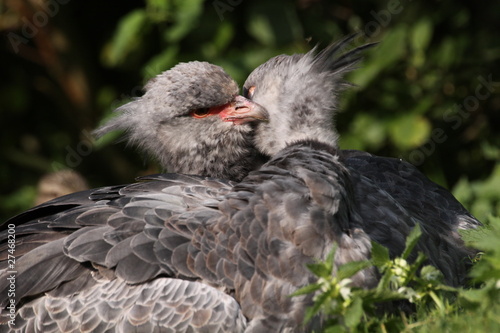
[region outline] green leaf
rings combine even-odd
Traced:
[[[360,323],[361,319],[363,315],[363,302],[362,298],[357,297],[359,298],[355,298],[353,302],[349,307],[346,312],[344,317],[346,326],[352,329],[356,328]]]
[[[487,180],[479,184],[475,190],[479,192],[480,196],[485,199],[493,201],[500,201],[500,163],[497,163]]]
[[[377,148],[382,145],[383,142],[386,138],[386,130],[385,125],[382,120],[378,117],[365,113],[358,113],[350,126],[351,128],[350,132],[355,136],[362,139],[365,145],[372,148]]]
[[[248,2],[249,14],[253,18],[248,22],[247,29],[250,35],[264,45],[274,47],[299,40],[303,38],[302,22],[298,18],[296,9],[290,1],[276,0],[275,1],[259,2]]]
[[[459,201],[469,207],[472,214],[480,220],[486,220],[490,214],[496,214],[500,213],[500,191],[498,190],[500,187],[500,163],[497,163],[494,168],[492,173],[487,179],[478,181],[470,182],[467,179],[463,178],[458,182],[453,191]]]
[[[325,263],[319,263],[315,264],[307,264],[307,268],[316,276],[326,278],[330,276],[331,276],[332,271],[330,266]]]
[[[389,254],[389,250],[385,247],[376,242],[372,241],[372,249],[371,253],[373,265],[380,268],[389,262],[390,259]]]
[[[325,305],[330,298],[330,295],[327,293],[323,293],[319,295],[318,296],[313,307],[309,308],[307,312],[306,313],[304,321],[306,323],[312,319],[319,311],[322,306]]]
[[[483,289],[475,289],[465,290],[460,293],[460,296],[470,302],[477,303],[481,303],[486,299],[488,298],[488,291],[490,291],[486,288],[481,288]]]
[[[406,240],[406,244],[405,249],[401,256],[402,258],[406,260],[409,256],[413,250],[413,249],[416,245],[421,235],[421,231],[419,223],[418,225],[417,223],[410,233]]]
[[[397,291],[396,291],[391,290],[387,288],[383,290],[379,291],[378,289],[374,299],[374,303],[388,302],[390,301],[406,299],[405,295]]]
[[[500,271],[498,268],[496,269],[492,267],[489,263],[485,264],[485,260],[489,260],[483,257],[481,262],[477,264],[473,268],[473,269],[470,274],[471,277],[477,282],[484,282],[494,280],[499,280],[500,278]]]
[[[435,102],[433,95],[432,97],[426,96],[427,97],[422,96],[418,101],[414,108],[411,111],[411,113],[418,114],[424,114],[430,110],[431,110]]]
[[[439,280],[442,275],[442,273],[437,269],[433,266],[429,265],[425,265],[427,266],[422,267],[420,274],[420,275],[424,280],[433,281]]]
[[[459,201],[463,204],[468,203],[473,197],[473,191],[471,191],[471,187],[469,182],[467,178],[466,177],[462,177],[456,184],[452,192],[455,197]]]
[[[363,65],[363,70],[354,71],[350,77],[353,83],[359,86],[364,87],[368,85],[371,81],[375,79],[380,72],[390,68],[394,63],[403,59],[406,50],[407,28],[404,26],[400,25],[390,30],[383,38],[381,42],[374,50],[371,54],[372,56],[365,61]]]
[[[338,245],[334,244],[331,251],[328,253],[327,257],[324,262],[318,261],[320,262],[308,264],[306,265],[311,272],[316,275],[316,276],[326,278],[330,278],[332,274],[333,270],[335,251],[336,253],[337,246]]]
[[[418,21],[411,32],[410,40],[411,46],[415,52],[422,52],[426,50],[432,37],[433,29],[432,23],[430,19],[425,17]]]
[[[410,40],[413,51],[412,64],[417,67],[419,67],[424,64],[426,59],[425,55],[426,55],[425,51],[430,41],[432,34],[432,22],[427,18],[423,18],[415,25],[411,33]]]
[[[155,56],[147,63],[142,72],[144,78],[149,79],[170,68],[174,66],[176,62],[179,51],[179,47],[176,45],[172,45],[159,54]]]
[[[500,218],[496,217],[490,217],[488,226],[483,229],[485,234],[480,234],[477,240],[470,242],[473,247],[478,249],[484,251],[481,259],[473,268],[470,275],[478,281],[483,282],[488,282],[488,280],[500,280]]]
[[[116,31],[110,44],[104,49],[103,60],[108,66],[115,66],[122,63],[127,56],[137,48],[145,32],[148,21],[148,17],[144,9],[137,9],[127,14],[121,19]]]
[[[35,186],[24,186],[7,196],[1,196],[3,206],[7,209],[16,210],[23,210],[27,209],[32,206],[34,201],[36,197],[37,191]]]
[[[484,197],[478,197],[471,206],[470,210],[473,215],[478,217],[478,218],[482,219],[493,211],[494,207],[494,203]]]
[[[213,40],[204,44],[202,50],[203,54],[207,59],[214,58],[221,54],[225,48],[229,46],[234,36],[234,27],[228,22],[224,20],[219,26],[214,36]]]
[[[325,261],[324,262],[320,262],[308,264],[306,265],[311,272],[315,275],[319,277],[327,278],[331,277],[333,269],[335,250],[336,252],[336,246],[334,246],[328,255]]]
[[[483,154],[485,158],[493,160],[500,160],[500,147],[490,143],[491,142],[485,141],[481,143],[481,149]]]
[[[294,292],[295,293],[290,294],[290,297],[292,297],[306,294],[314,292],[320,289],[321,288],[321,284],[315,283],[316,284],[311,284],[301,288]]]
[[[437,53],[435,51],[436,59],[436,67],[440,67],[444,70],[451,65],[456,62],[457,56],[456,58],[458,48],[456,40],[452,37],[447,37],[442,41],[438,47]]]
[[[324,331],[324,333],[345,333],[346,331],[344,326],[338,324],[327,327]]]
[[[352,277],[355,274],[361,270],[371,266],[371,262],[369,261],[352,261],[354,262],[349,262],[340,266],[338,269],[337,274],[338,279],[341,280]]]
[[[158,22],[162,22],[166,21],[169,15],[169,13],[172,9],[172,2],[174,1],[156,0],[146,0],[146,8],[149,16],[153,21]]]
[[[386,269],[379,282],[376,288],[378,292],[381,292],[385,290],[389,290],[391,279],[393,275],[392,271],[390,269]]]
[[[201,14],[203,7],[203,0],[179,0],[175,1],[176,8],[173,17],[174,24],[171,28],[167,29],[164,35],[166,42],[177,42],[187,35],[190,31],[195,29],[197,26],[197,21]]]
[[[263,15],[255,15],[253,19],[249,23],[248,29],[251,35],[259,41],[263,45],[271,46],[276,44],[275,37],[272,30],[272,27],[268,18]]]
[[[406,113],[396,118],[390,124],[389,131],[392,141],[399,149],[406,150],[418,147],[425,143],[429,138],[431,131],[431,125],[428,119],[420,115],[412,113]]]
[[[332,248],[328,254],[326,260],[325,258],[325,262],[330,263],[330,264],[332,267],[333,270],[334,258],[335,258],[335,254],[338,248],[338,244],[334,244],[333,243]]]

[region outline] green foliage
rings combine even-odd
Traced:
[[[500,218],[491,217],[487,227],[476,230],[468,231],[465,237],[470,245],[484,252],[472,269],[471,275],[478,287],[465,289],[461,288],[453,288],[444,284],[441,272],[432,266],[423,264],[426,258],[421,252],[411,264],[407,260],[422,234],[417,224],[408,237],[405,249],[399,258],[390,259],[388,249],[376,243],[372,243],[372,261],[353,262],[342,265],[335,271],[333,261],[335,248],[325,262],[319,262],[309,266],[310,270],[318,277],[318,281],[297,291],[293,296],[315,292],[314,305],[307,311],[306,322],[319,313],[326,317],[324,332],[388,332],[405,331],[428,332],[447,332],[456,329],[472,332],[500,331],[500,321],[497,314],[500,309],[500,225]],[[372,264],[382,274],[376,287],[364,289],[352,286],[351,277],[363,269],[368,269]],[[406,302],[414,307],[414,312],[409,316],[403,312],[395,311],[393,307],[384,305],[395,301]],[[386,313],[381,316],[380,311],[384,309]]]
[[[425,61],[425,53],[429,44],[431,40],[434,27],[430,19],[426,17],[427,18],[423,18],[416,22],[411,31],[410,41],[413,52],[412,63],[414,66],[419,67],[423,65]]]
[[[402,150],[417,147],[423,144],[429,137],[431,130],[431,126],[427,118],[414,113],[406,113],[408,114],[403,114],[393,119],[393,120],[389,125],[389,133],[397,148]]]
[[[30,203],[35,200],[36,192],[36,188],[33,186],[24,186],[19,189],[12,195],[5,198],[1,198],[4,206],[8,210],[13,210],[21,208],[26,210],[30,208]]]
[[[481,220],[485,221],[490,215],[500,215],[500,163],[497,162],[490,176],[484,180],[470,181],[463,177],[459,181],[454,188],[453,193],[466,207],[470,207],[471,213]]]
[[[318,277],[318,281],[297,291],[293,296],[316,292],[314,305],[307,311],[305,321],[307,322],[321,311],[327,318],[325,332],[350,331],[361,331],[387,324],[392,324],[393,318],[385,316],[380,319],[377,312],[381,304],[398,300],[404,300],[414,304],[421,308],[435,308],[444,309],[447,303],[438,297],[445,291],[453,291],[454,289],[441,284],[442,277],[439,271],[430,266],[421,267],[425,258],[421,253],[412,265],[406,260],[417,243],[421,233],[418,226],[413,229],[407,240],[405,249],[401,257],[391,260],[387,248],[373,242],[371,261],[351,262],[341,265],[335,271],[333,261],[336,248],[334,248],[325,262],[316,263],[308,266],[311,271]],[[351,277],[372,265],[378,268],[381,275],[380,281],[376,287],[365,289],[353,286]]]
[[[121,19],[112,39],[110,43],[104,48],[103,59],[104,63],[110,66],[122,66],[126,64],[129,57],[135,53],[141,53],[144,43],[144,39],[149,37],[152,29],[164,25],[169,25],[168,29],[163,30],[161,37],[162,42],[170,46],[158,54],[154,56],[145,65],[146,70],[145,76],[149,78],[159,73],[164,69],[174,65],[179,52],[178,43],[197,26],[197,22],[202,11],[203,0],[184,0],[162,1],[152,0],[147,2],[147,6],[130,12]]]
[[[138,9],[127,14],[121,21],[117,28],[117,30],[109,46],[104,50],[103,59],[104,63],[111,66],[115,66],[124,62],[127,57],[133,52],[137,50],[144,32],[148,27],[148,18],[146,10]]]
[[[308,267],[318,278],[318,282],[300,289],[291,296],[301,295],[313,292],[320,291],[315,298],[315,304],[306,312],[305,319],[306,323],[314,317],[320,310],[325,314],[329,316],[328,325],[328,331],[334,332],[346,327],[352,329],[358,326],[363,314],[363,302],[360,296],[363,291],[363,289],[351,287],[351,277],[360,271],[370,266],[370,261],[361,261],[351,262],[341,265],[334,271],[334,259],[336,248],[333,248],[326,261],[308,265]]]
[[[500,217],[494,217],[490,216],[489,223],[487,226],[482,229],[475,231],[476,237],[469,235],[467,236],[469,240],[469,244],[473,247],[483,251],[481,258],[475,266],[470,275],[478,282],[487,283],[491,281],[500,281]],[[500,297],[500,283],[497,287]]]
[[[387,32],[382,43],[379,44],[371,57],[370,56],[362,67],[366,68],[362,71],[355,71],[350,76],[350,80],[361,87],[367,87],[371,83],[379,76],[381,72],[392,66],[403,58],[406,50],[407,29],[406,26],[398,26],[398,27]]]
[[[421,319],[419,325],[415,325],[419,332],[459,331],[478,332],[500,332],[500,320],[498,316],[500,309],[500,247],[500,217],[490,217],[489,223],[486,227],[476,230],[467,232],[463,238],[468,240],[469,245],[483,251],[481,256],[477,258],[470,275],[478,287],[458,290],[455,304],[453,304],[452,311],[448,311],[446,316],[433,313],[425,313],[420,315]]]
[[[177,0],[172,2],[175,7],[175,11],[174,9],[172,15],[173,26],[169,29],[165,31],[164,35],[165,41],[170,42],[178,42],[197,26],[196,22],[201,14],[203,2],[203,0]]]

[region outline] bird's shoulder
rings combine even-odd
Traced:
[[[421,219],[439,219],[451,228],[470,229],[481,225],[448,190],[432,181],[427,177],[415,166],[402,159],[378,156],[363,152],[348,150],[342,151],[346,165],[352,174],[359,174],[362,181],[371,182],[376,186],[390,195],[406,209]]]

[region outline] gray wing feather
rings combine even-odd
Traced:
[[[362,215],[362,219],[371,222],[366,224],[365,230],[372,239],[389,248],[390,254],[394,256],[399,254],[403,251],[405,244],[405,239],[414,225],[420,224],[423,234],[417,246],[417,250],[421,251],[428,257],[429,262],[441,270],[448,284],[456,286],[465,284],[467,272],[471,264],[470,258],[474,257],[476,251],[465,246],[458,229],[473,229],[478,227],[482,224],[470,214],[453,196],[450,192],[429,180],[412,165],[399,159],[381,157],[358,151],[342,151],[345,163],[351,175],[355,189],[355,197],[361,204],[358,212]]]
[[[233,298],[214,288],[198,282],[164,278],[157,279],[138,285],[130,285],[119,279],[108,281],[103,279],[94,281],[93,286],[69,298],[46,295],[24,305],[17,315],[15,325],[10,327],[11,332],[129,332],[133,331],[148,332],[243,332],[247,320],[242,315],[238,304]]]
[[[58,212],[53,216],[50,202],[41,206],[42,213],[35,209],[21,218],[17,217],[10,221],[18,223],[17,230],[18,244],[26,244],[23,254],[17,262],[17,297],[18,305],[22,305],[21,299],[38,296],[43,292],[57,290],[62,294],[66,295],[76,288],[88,285],[77,279],[86,272],[98,272],[113,278],[117,276],[122,277],[129,283],[136,283],[150,280],[161,274],[172,276],[183,274],[179,270],[171,268],[173,251],[177,248],[186,248],[185,243],[189,242],[193,230],[214,214],[214,208],[206,208],[196,201],[214,202],[228,192],[229,183],[195,176],[164,175],[149,177],[149,186],[142,183],[98,189],[84,192],[89,199],[83,200],[80,193],[77,200],[73,200],[70,195],[68,201],[77,201],[83,204],[79,206],[61,204],[61,198],[54,201]],[[162,230],[169,230],[181,241],[173,243],[159,239]],[[191,217],[187,212],[189,206],[196,207],[201,205],[200,212]],[[181,260],[187,261],[189,254],[187,249],[181,254]],[[2,278],[6,275],[6,256],[2,262],[3,271]],[[8,286],[3,278],[0,287],[4,292]],[[2,234],[5,243],[0,245],[5,248],[7,244],[6,230]],[[34,216],[36,220],[26,221],[22,219]],[[189,276],[194,276],[190,269],[185,269]],[[209,209],[209,214],[203,213],[203,209]],[[213,188],[206,189],[205,182]],[[168,244],[172,249],[165,248],[164,243]],[[94,268],[88,267],[89,261]],[[196,220],[197,216],[201,217],[200,221]],[[174,224],[178,217],[179,223]],[[67,211],[62,210],[63,205]],[[58,295],[56,291],[51,294]]]

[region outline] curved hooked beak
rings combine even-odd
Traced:
[[[226,122],[233,122],[233,124],[238,125],[243,124],[249,122],[264,121],[265,122],[269,121],[269,116],[267,111],[263,107],[258,104],[251,101],[242,96],[237,96],[224,110],[219,113],[219,116]]]

